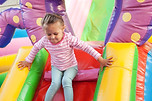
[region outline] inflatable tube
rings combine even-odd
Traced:
[[[83,81],[97,81],[98,76],[99,68],[95,68],[97,69],[82,70],[78,70],[78,72],[74,79],[72,80],[75,81],[80,81],[78,82]],[[51,82],[52,78],[51,74],[52,75],[51,71],[47,71],[49,72],[45,72],[44,77],[44,78],[46,81],[50,81]]]
[[[8,71],[11,67],[15,59],[16,55],[17,54],[11,54],[13,55],[4,56],[0,57],[0,73],[3,72]]]
[[[136,101],[146,101],[144,98],[145,94],[144,96],[145,89],[145,85],[147,81],[145,81],[146,79],[146,74],[147,76],[146,71],[146,67],[147,55],[150,50],[152,46],[152,44],[151,44],[148,42],[143,45],[139,47],[138,48],[138,55],[139,53],[138,58],[139,58],[138,61],[139,61],[138,64],[137,76],[136,87]],[[152,87],[148,88],[148,89],[152,89],[150,88]],[[149,101],[148,99],[147,101]]]
[[[138,45],[142,45],[149,39],[152,34],[152,27],[151,29],[152,21],[152,13],[151,15],[152,9],[152,0],[115,0],[116,4],[115,3],[115,8],[112,15],[107,32],[105,42],[105,46],[107,42],[133,42],[137,44]]]
[[[22,70],[19,69],[18,66],[17,67],[19,61],[23,61],[27,56],[29,53],[32,47],[28,47],[28,50],[27,47],[23,47],[19,49],[18,54],[9,72],[8,71],[8,76],[7,74],[6,78],[3,83],[0,90],[0,101],[16,101],[17,98],[19,94],[26,79],[28,74],[29,70],[26,68]],[[8,96],[9,94],[9,98]]]
[[[83,32],[81,38],[81,40],[86,41],[104,41],[105,39],[106,32],[110,18],[112,14],[112,10],[114,9],[114,4],[115,0],[92,0],[92,2],[89,13],[87,16],[87,19],[84,27],[83,28]],[[79,18],[80,20],[83,18]],[[80,24],[78,26],[82,23],[80,21]],[[118,1],[121,2],[121,0]],[[85,5],[84,7],[86,7]]]
[[[65,3],[64,0],[38,0],[40,1],[34,0],[36,1],[28,0],[19,0],[20,2],[20,9],[16,8],[11,8],[7,9],[2,12],[0,12],[0,46],[1,48],[7,46],[10,42],[14,34],[15,29],[18,28],[22,29],[26,29],[28,35],[33,45],[34,44],[38,41],[45,35],[44,32],[41,27],[41,20],[47,12],[48,13],[57,13],[61,15],[62,15],[63,19],[65,22],[66,27],[65,31],[70,32],[73,34],[74,34],[69,20],[67,15],[65,7]]]
[[[103,71],[99,73],[99,76],[95,93],[94,100],[95,101],[135,101],[136,97],[136,79],[138,63],[138,53],[136,45],[132,43],[108,43],[105,50],[106,54],[105,56],[106,58],[113,57],[113,64],[109,67],[104,68],[104,70]]]
[[[14,63],[5,80],[1,88],[0,93],[0,100],[3,101],[16,101],[17,98],[17,101],[24,101],[22,100],[32,101],[32,99],[33,97],[38,84],[41,77],[41,75],[43,72],[48,55],[48,53],[43,48],[41,51],[40,50],[36,56],[31,68],[30,73],[27,68],[20,70],[17,66],[18,62],[24,60],[25,58],[29,53],[32,47],[22,47],[19,51]],[[9,97],[7,97],[8,95],[9,93]],[[26,92],[27,90],[28,92],[28,93]],[[20,94],[20,96],[18,95]],[[19,96],[19,99],[18,97]]]
[[[1,86],[3,83],[3,82],[5,79],[8,72],[2,72],[4,73],[0,73],[0,88]]]
[[[152,50],[148,52],[146,69],[145,81],[144,94],[144,101],[151,101],[152,97],[152,79],[151,81],[152,75],[152,67],[151,69],[152,63]]]
[[[25,82],[23,86],[19,96],[17,100],[18,101],[32,101],[33,98],[37,87],[39,82],[41,78],[41,76],[43,72],[48,56],[48,52],[44,49],[41,49],[37,54],[33,62],[30,70],[27,77]]]

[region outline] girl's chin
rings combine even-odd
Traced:
[[[55,41],[49,41],[53,44],[57,44],[59,42]]]
[[[52,42],[50,43],[56,44],[58,42]]]

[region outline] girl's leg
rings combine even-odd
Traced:
[[[72,81],[76,75],[78,70],[77,67],[77,66],[70,68],[65,71],[64,70],[63,80],[62,78],[62,83],[64,91],[65,101],[73,101],[73,92]]]
[[[55,67],[53,65],[52,67],[52,71],[51,69],[52,77],[52,81],[50,87],[49,87],[45,96],[45,101],[52,101],[53,98],[55,94],[60,87],[61,85],[61,81],[63,73]]]

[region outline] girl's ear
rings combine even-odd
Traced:
[[[42,29],[45,34],[46,31],[43,27]]]
[[[46,28],[44,27],[42,27],[43,32],[46,34]]]
[[[66,26],[64,24],[63,28],[63,32],[65,30]]]

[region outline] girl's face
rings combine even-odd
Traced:
[[[64,26],[58,21],[55,23],[46,25],[44,29],[45,32],[48,39],[51,43],[55,44],[61,41],[64,35],[64,32],[65,26]]]

